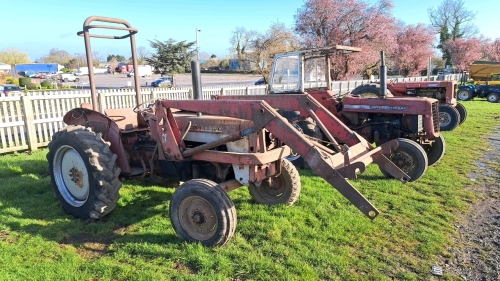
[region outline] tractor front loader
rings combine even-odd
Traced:
[[[97,110],[94,76],[90,73],[92,104],[85,104],[68,112],[64,117],[64,122],[68,125],[53,135],[47,156],[52,185],[66,213],[83,219],[99,219],[111,212],[116,206],[122,181],[130,179],[151,178],[157,183],[184,181],[174,193],[170,202],[170,218],[175,231],[181,239],[209,245],[223,245],[229,241],[235,232],[237,220],[235,207],[227,192],[246,185],[254,201],[263,204],[280,204],[293,205],[298,198],[301,188],[299,175],[295,167],[285,158],[293,151],[303,157],[310,167],[335,188],[371,220],[380,212],[345,179],[356,178],[357,172],[363,172],[369,163],[375,162],[393,177],[405,182],[410,178],[383,155],[397,148],[397,141],[388,142],[376,148],[348,128],[312,98],[305,110],[312,116],[317,116],[318,125],[327,127],[333,138],[343,139],[345,144],[334,146],[335,151],[311,141],[266,102],[261,100],[157,100],[140,103],[140,90],[136,79],[136,97],[138,106],[134,108],[108,109],[102,113]],[[138,32],[123,20],[101,17],[89,17],[84,24],[84,31],[80,33],[85,37],[87,58],[91,63],[92,57],[88,29],[106,26],[89,24],[94,21],[126,25],[122,27],[113,26],[108,28],[128,31],[128,35],[114,38],[131,38],[133,62],[136,66],[134,34]]]

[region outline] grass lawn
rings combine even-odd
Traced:
[[[121,190],[121,197],[115,210],[102,220],[94,222],[75,219],[65,214],[53,192],[47,171],[46,149],[29,154],[21,153],[0,155],[0,280],[280,280],[439,280],[430,273],[431,265],[439,262],[439,256],[447,256],[446,248],[451,245],[458,213],[465,213],[476,199],[473,186],[481,181],[471,181],[468,175],[472,172],[482,174],[476,163],[489,149],[488,138],[500,119],[500,105],[477,99],[464,103],[468,111],[468,120],[453,132],[443,132],[447,148],[445,157],[418,181],[406,184],[384,178],[376,165],[372,165],[356,180],[350,180],[382,213],[373,221],[369,220],[326,182],[309,171],[301,170],[302,192],[294,207],[255,205],[245,187],[229,193],[237,208],[238,224],[234,238],[225,246],[212,248],[180,241],[172,228],[168,214],[169,202],[175,189],[154,186],[146,180],[125,182]],[[445,273],[444,280],[460,280],[458,276],[451,276]]]

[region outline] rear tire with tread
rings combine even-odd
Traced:
[[[117,156],[110,151],[109,146],[102,138],[100,133],[93,132],[91,128],[86,128],[82,126],[69,126],[63,128],[53,135],[52,140],[49,144],[49,151],[47,158],[49,165],[49,173],[51,177],[51,182],[65,212],[76,217],[87,219],[98,219],[109,213],[114,209],[119,198],[119,190],[122,184],[119,179],[120,169],[116,164]]]
[[[381,97],[380,95],[381,89],[379,84],[365,84],[355,88],[351,93],[351,95],[355,96],[359,96],[363,98],[377,98]],[[392,93],[391,93],[387,88],[385,97],[393,97]]]

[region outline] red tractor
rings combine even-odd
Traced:
[[[360,51],[360,49],[346,46],[335,46],[278,54],[274,56],[270,82],[270,95],[264,96],[218,96],[217,99],[249,99],[264,100],[272,106],[280,109],[280,113],[304,133],[315,140],[335,147],[345,142],[333,136],[329,130],[323,126],[314,115],[310,116],[305,109],[293,103],[283,101],[292,97],[298,101],[302,100],[301,95],[311,96],[352,130],[370,142],[379,145],[396,140],[399,144],[397,149],[387,156],[400,168],[409,175],[412,181],[416,180],[424,174],[428,166],[437,163],[443,156],[445,152],[445,142],[439,130],[438,101],[432,98],[403,98],[380,96],[381,91],[379,85],[372,87],[378,91],[376,95],[364,96],[350,94],[340,97],[331,92],[330,69],[330,56],[346,52]],[[298,167],[304,168],[303,159],[298,156],[290,158]],[[382,169],[383,174],[388,174]]]
[[[65,212],[76,217],[87,219],[99,219],[111,212],[116,206],[122,181],[130,179],[150,178],[157,183],[169,181],[184,181],[173,194],[170,204],[170,219],[177,234],[183,240],[200,242],[205,245],[222,245],[228,242],[235,232],[237,220],[235,207],[227,193],[242,186],[248,186],[250,194],[256,203],[293,205],[298,198],[301,188],[299,175],[295,167],[285,158],[292,150],[302,157],[312,169],[334,187],[369,218],[374,220],[379,211],[345,179],[356,178],[358,172],[363,172],[369,163],[374,162],[393,177],[405,182],[410,178],[386,157],[397,147],[398,141],[389,141],[375,148],[362,137],[347,127],[324,107],[309,95],[301,95],[300,101],[291,95],[282,97],[282,102],[293,105],[306,118],[314,117],[318,125],[330,132],[333,138],[343,142],[332,149],[310,140],[291,124],[266,102],[261,100],[157,100],[140,103],[140,91],[138,77],[134,76],[137,106],[133,108],[111,109],[99,113],[93,69],[89,68],[92,103],[70,110],[64,117],[65,127],[53,135],[47,156],[51,182]],[[82,31],[77,33],[85,38],[87,59],[90,65],[92,60],[90,37],[119,39],[127,38],[131,40],[133,66],[137,68],[134,34],[138,32],[128,22],[118,19],[93,16],[86,20]],[[103,28],[127,31],[123,36],[93,35],[88,30],[92,28]],[[199,81],[194,89],[194,96],[200,98],[199,64],[192,63],[193,81]],[[116,25],[91,25],[95,20]]]
[[[457,86],[457,81],[443,81],[409,82],[400,82],[388,81],[387,88],[392,96],[405,97],[424,97],[437,99],[439,102],[440,131],[451,131],[464,122],[467,116],[466,108],[461,104],[457,102],[457,96],[456,92]],[[379,95],[379,89],[378,84],[371,83],[359,86],[350,93],[353,95]]]

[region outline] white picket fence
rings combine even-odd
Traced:
[[[32,151],[48,145],[53,134],[64,126],[63,120],[64,114],[73,108],[78,107],[83,103],[91,103],[90,90],[70,90],[66,91],[29,92],[26,96],[6,97],[0,97],[0,154],[17,151],[28,150]],[[103,113],[105,109],[132,108],[136,106],[134,89],[109,89],[105,90],[98,90],[98,95],[99,110]],[[267,95],[267,85],[238,86],[210,87],[202,87],[202,99],[210,99],[214,95]],[[187,100],[193,98],[192,87],[162,89],[158,88],[147,88],[141,89],[141,102],[153,99]],[[356,87],[370,81],[364,80],[338,81],[332,82],[332,92],[339,94],[347,93]],[[426,81],[428,77],[416,77],[414,78],[399,78],[398,81]],[[459,78],[452,76],[447,76],[446,80]],[[431,76],[431,81],[437,80],[438,76]]]

